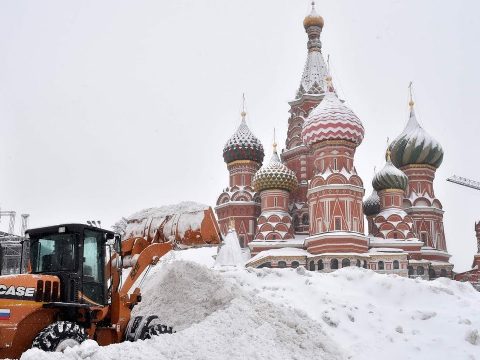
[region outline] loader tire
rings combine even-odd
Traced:
[[[165,334],[170,334],[174,333],[172,327],[169,327],[165,325],[159,324],[153,324],[155,325],[150,325],[147,330],[144,334],[142,339],[144,340],[146,339],[150,339],[154,336]]]
[[[65,321],[59,321],[49,325],[37,335],[32,344],[32,348],[38,348],[44,351],[51,352],[61,352],[68,347],[72,347],[78,345],[87,339],[87,336],[84,328],[73,322]]]

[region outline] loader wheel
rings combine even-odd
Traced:
[[[84,329],[75,323],[67,321],[58,321],[48,326],[37,335],[32,344],[32,348],[37,348],[49,352],[62,352],[68,347],[72,347],[78,345],[87,339],[87,336]]]
[[[159,324],[153,324],[155,325],[150,325],[147,330],[144,334],[142,339],[144,340],[146,339],[150,339],[154,336],[160,335],[163,334],[170,334],[174,333],[174,332],[172,328],[165,325]]]

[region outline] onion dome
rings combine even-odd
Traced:
[[[321,28],[323,28],[324,24],[324,20],[322,16],[318,15],[315,9],[315,3],[313,0],[312,5],[312,9],[310,14],[306,17],[305,18],[303,24],[305,28],[306,29],[311,26],[317,26]]]
[[[256,192],[271,189],[282,189],[291,192],[296,188],[298,184],[296,176],[294,172],[286,167],[281,161],[276,150],[276,144],[274,144],[274,149],[272,157],[269,163],[261,167],[256,173],[253,179],[252,184]]]
[[[394,166],[390,158],[390,152],[388,149],[387,154],[387,161],[384,167],[377,173],[375,175],[372,182],[373,188],[377,191],[388,189],[396,189],[405,190],[408,184],[408,177],[400,170]]]
[[[391,151],[391,157],[393,164],[399,168],[401,168],[408,165],[419,164],[429,165],[438,168],[442,164],[444,152],[440,143],[425,131],[418,122],[416,118],[413,106],[413,102],[411,102],[410,118],[404,130],[391,144],[389,148]]]
[[[239,160],[250,160],[258,163],[262,163],[264,156],[264,150],[261,143],[250,130],[246,123],[245,119],[246,115],[245,111],[242,111],[242,120],[240,125],[236,131],[224,146],[223,153],[224,160],[227,164]]]
[[[378,214],[380,211],[380,199],[376,190],[374,189],[370,196],[363,202],[363,209],[364,213],[366,216],[370,216]]]
[[[302,133],[303,142],[307,145],[312,145],[319,142],[327,140],[343,140],[351,142],[358,146],[362,141],[364,136],[364,128],[359,118],[355,115],[353,111],[341,102],[333,91],[329,91],[325,96],[318,106],[312,110],[303,126]]]

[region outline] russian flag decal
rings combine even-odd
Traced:
[[[10,309],[0,309],[0,320],[8,320],[10,317]]]

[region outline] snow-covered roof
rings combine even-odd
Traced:
[[[251,258],[248,262],[248,263],[252,263],[267,257],[300,257],[305,256],[305,257],[309,255],[308,251],[304,250],[305,249],[291,248],[280,248],[278,249],[271,249],[262,251],[258,254]]]

